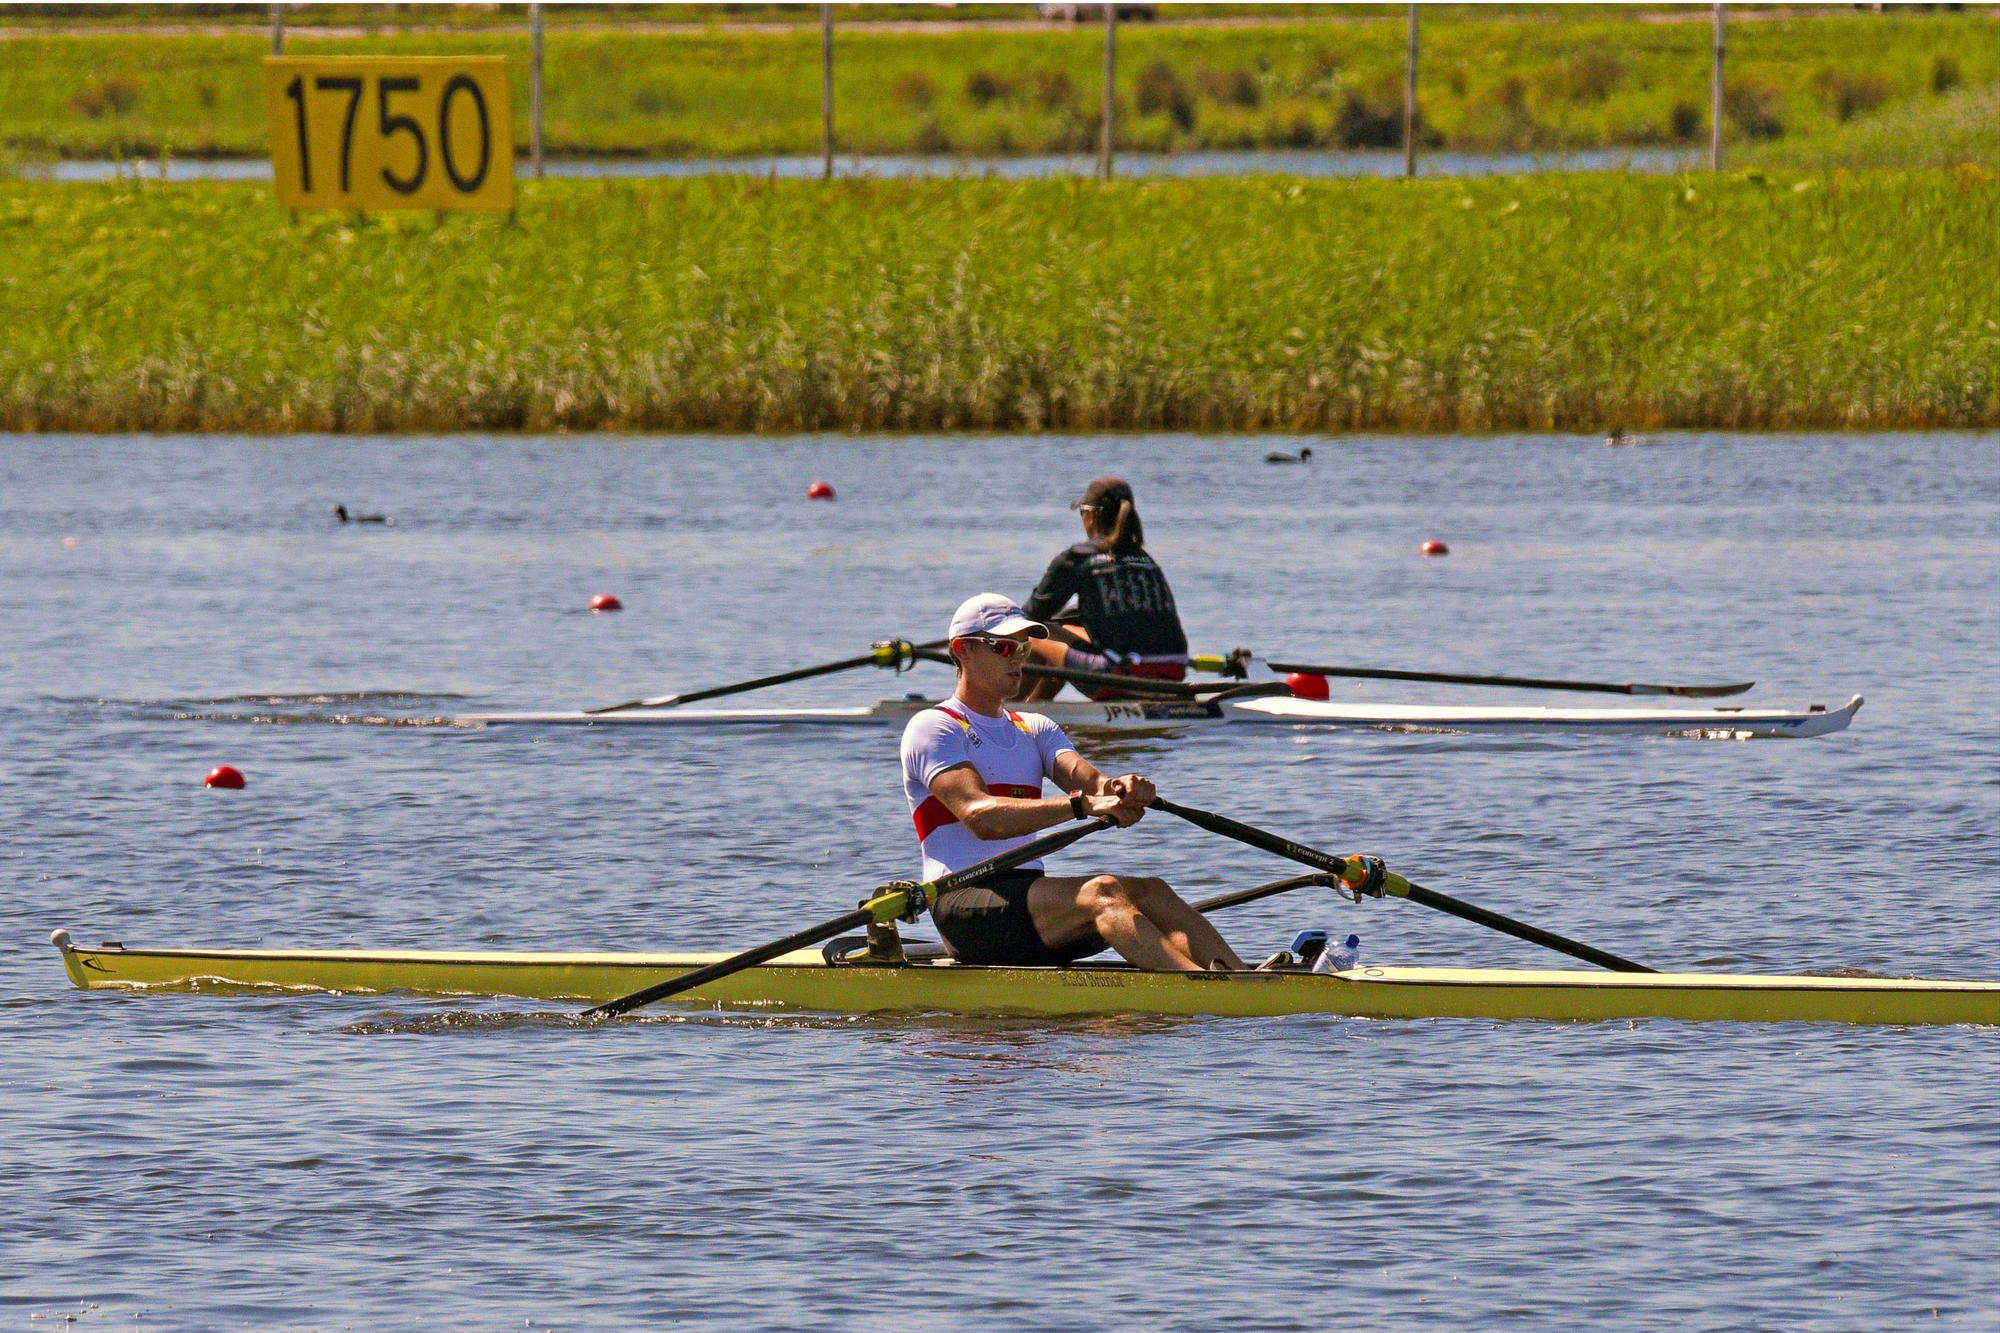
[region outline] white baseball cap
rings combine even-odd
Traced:
[[[949,637],[953,639],[975,635],[1006,637],[1024,633],[1031,638],[1046,638],[1049,634],[1044,626],[1027,618],[1017,604],[1002,594],[986,593],[969,598],[958,607],[950,622]]]

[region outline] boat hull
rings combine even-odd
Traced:
[[[1120,1013],[1245,1017],[1320,1014],[1386,1019],[1462,1018],[1597,1021],[1649,1018],[1713,1021],[1798,1021],[1909,1025],[1955,1023],[2000,1024],[2000,982],[1673,973],[1646,974],[1379,966],[1333,975],[1292,972],[1191,975],[1141,972],[1119,964],[1085,964],[1056,968],[984,967],[935,962],[829,965],[815,952],[791,954],[680,996],[672,1003],[850,1013],[923,1012],[1065,1015]],[[59,930],[56,942],[72,982],[86,989],[271,990],[509,997],[597,1004],[721,959],[719,954],[533,953],[384,950],[218,950],[78,948]]]
[[[1859,694],[1838,708],[1813,707],[1803,710],[1731,708],[1578,708],[1338,703],[1288,698],[1253,698],[1210,702],[1129,700],[1097,702],[1071,700],[1018,705],[1024,711],[1040,712],[1066,728],[1087,731],[1158,731],[1190,726],[1229,724],[1450,733],[1663,735],[1731,739],[1820,736],[1847,729],[1864,700]],[[601,715],[578,712],[495,712],[460,715],[455,722],[473,726],[697,727],[755,725],[901,728],[916,713],[935,704],[930,699],[910,698],[857,707],[773,709],[635,709]]]

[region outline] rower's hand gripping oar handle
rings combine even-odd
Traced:
[[[1117,826],[1115,821],[1105,815],[1052,833],[1017,848],[934,880],[924,882],[898,881],[882,886],[874,896],[860,905],[872,911],[877,924],[894,919],[913,922],[946,892],[978,883],[1067,846],[1092,833]]]

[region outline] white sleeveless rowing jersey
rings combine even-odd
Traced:
[[[974,836],[930,790],[930,781],[949,767],[969,763],[977,770],[987,789],[995,795],[1033,799],[1043,795],[1043,777],[1053,777],[1056,757],[1075,748],[1058,725],[1043,715],[1005,711],[1000,717],[986,717],[954,699],[917,713],[906,726],[901,745],[905,789],[922,851],[922,879],[928,881],[1021,846],[1037,835],[987,841]],[[1040,869],[1040,860],[1022,868]]]

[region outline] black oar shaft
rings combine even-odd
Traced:
[[[1292,695],[1291,687],[1283,681],[1266,681],[1218,685],[1167,681],[1030,664],[1023,668],[1024,677],[1058,679],[1085,689],[1113,689],[1141,702],[1171,702],[1206,703],[1232,699]]]
[[[675,978],[595,1007],[586,1012],[586,1017],[616,1016],[684,991],[688,991],[791,952],[809,947],[843,932],[870,924],[875,918],[870,908],[858,908],[837,918],[723,960],[696,968]]]
[[[663,708],[748,692],[870,665],[893,666],[936,649],[946,640],[905,647],[897,641],[890,641],[866,654],[726,685],[683,693],[656,699],[638,699],[585,711],[592,716],[640,708]]]
[[[1329,876],[1317,873],[1293,877],[1248,889],[1203,900],[1192,905],[1198,912],[1207,913],[1245,904],[1310,885],[1327,883]]]
[[[1090,834],[1115,826],[1115,820],[1101,817],[1044,835],[1020,846],[918,887],[905,884],[880,886],[868,902],[853,911],[772,942],[707,965],[587,1010],[584,1017],[596,1018],[621,1015],[654,1002],[691,990],[797,950],[808,948],[849,930],[900,915],[910,890],[921,886],[933,900],[938,894],[969,885],[1061,849]],[[878,906],[888,913],[878,917]]]
[[[1405,896],[1410,900],[1488,928],[1594,964],[1611,971],[1633,973],[1648,973],[1656,970],[1586,944],[1520,921],[1515,920],[1456,898],[1411,883]]]
[[[1191,699],[1200,695],[1215,695],[1218,691],[1215,686],[1054,667],[1030,662],[1023,666],[1021,674],[1031,679],[1054,679],[1084,687],[1117,689],[1138,696],[1154,696],[1173,699]],[[947,652],[921,651],[916,656],[942,664],[954,665],[952,657]]]
[[[1652,972],[1651,968],[1566,937],[1405,881],[1408,891],[1396,895],[1512,936],[1618,972]],[[1222,815],[1185,806],[1156,796],[1154,806],[1197,826],[1301,863],[1340,875],[1346,868],[1349,859],[1296,843]]]
[[[1598,692],[1629,695],[1672,695],[1686,697],[1723,697],[1742,693],[1752,688],[1754,682],[1688,685],[1598,682],[1505,676],[1446,673],[1272,662],[1266,664],[1276,672],[1315,674],[1325,676],[1585,692]]]
[[[824,664],[792,670],[733,684],[688,692],[672,696],[676,705],[749,692],[874,664],[877,655],[871,653]]]
[[[1160,680],[1067,668],[1057,668],[1031,663],[1023,667],[1022,675],[1035,679],[1056,679],[1082,687],[1115,689],[1135,695],[1148,695],[1178,699],[1190,699],[1199,694],[1215,692],[1213,687],[1184,682]]]
[[[1223,815],[1179,804],[1156,794],[1152,804],[1158,809],[1213,832],[1295,861],[1337,874],[1345,873],[1349,859],[1299,844]]]
[[[1115,820],[1100,815],[1090,820],[1048,833],[1028,843],[932,881],[927,885],[932,897],[951,890],[972,885],[992,876],[1064,848],[1086,836],[1116,826]]]

